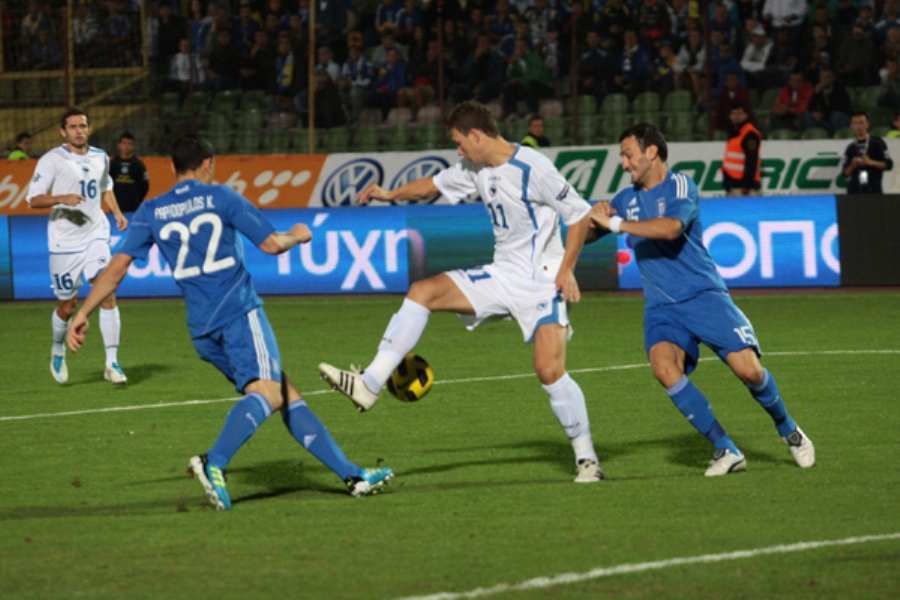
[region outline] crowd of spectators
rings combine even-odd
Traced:
[[[470,99],[502,105],[502,117],[512,119],[537,111],[539,100],[569,93],[561,83],[571,76],[577,81],[577,93],[595,96],[598,107],[607,94],[622,93],[632,99],[642,92],[690,91],[695,109],[702,112],[711,96],[718,127],[727,128],[730,107],[774,88],[781,90],[771,114],[754,117],[768,127],[840,129],[847,126],[854,102],[848,90],[881,85],[878,105],[900,109],[900,0],[537,0],[442,0],[442,47],[437,46],[438,0],[318,0],[315,9],[315,89],[318,120],[323,126],[354,123],[365,108],[378,108],[383,116],[396,106],[417,109],[436,101],[440,88],[452,103]],[[72,22],[76,67],[137,66],[146,58],[159,79],[158,91],[262,90],[266,95],[268,111],[305,115],[309,105],[308,70],[310,0],[145,0],[146,19],[140,17],[140,0],[76,0]],[[60,68],[66,3],[56,0],[30,0],[22,13],[9,12],[9,0],[1,0],[5,68],[28,70]]]

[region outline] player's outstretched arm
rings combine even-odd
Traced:
[[[609,227],[601,224],[598,219],[603,220],[615,215],[616,211],[611,206],[609,202],[603,201],[595,203],[592,207],[589,215],[590,219],[590,224],[585,234],[584,244],[588,244],[593,243],[610,232]]]
[[[115,217],[118,230],[123,232],[128,226],[128,220],[123,214],[118,204],[113,191],[108,191],[103,193],[102,198],[104,202],[109,208]]]
[[[565,253],[556,278],[556,286],[567,302],[578,302],[580,298],[580,290],[574,274],[574,270],[587,233],[590,228],[590,216],[587,215],[579,221],[570,225],[567,232]]]
[[[30,208],[35,209],[50,208],[59,204],[63,204],[69,206],[74,206],[87,200],[79,194],[53,195],[46,194],[33,197],[29,202]]]
[[[372,200],[391,201],[411,201],[429,199],[439,194],[439,190],[434,183],[432,177],[424,177],[406,184],[392,191],[387,191],[373,183],[357,194],[358,201],[362,205],[368,205]]]
[[[274,255],[280,254],[291,249],[296,245],[309,242],[312,238],[312,233],[306,224],[296,224],[286,233],[277,232],[270,235],[259,247],[263,252]]]
[[[133,260],[131,256],[124,254],[116,254],[112,259],[109,264],[92,282],[92,290],[75,316],[69,328],[67,338],[68,346],[73,352],[77,352],[82,345],[88,329],[87,319],[93,312],[111,293],[115,292],[127,272],[128,268]]]

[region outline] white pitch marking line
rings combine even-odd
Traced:
[[[0,422],[64,416],[75,416],[89,414],[174,407],[209,404],[238,401],[240,397],[200,400],[144,405],[137,405],[52,413],[12,416],[0,416]],[[900,354],[900,350],[835,350],[831,351],[802,351],[768,352],[765,356],[837,355],[842,354]],[[465,383],[505,380],[534,377],[534,373],[518,374],[435,381],[434,385]],[[610,371],[635,369],[649,366],[649,362],[636,364],[568,370],[572,373],[592,373]],[[331,390],[320,390],[309,392],[304,392],[303,397],[308,396],[335,393]],[[717,357],[700,358],[700,361],[717,361]]]
[[[584,573],[568,573],[550,577],[539,577],[516,584],[500,584],[487,588],[478,588],[469,591],[456,593],[445,592],[423,596],[406,597],[399,600],[451,600],[482,597],[507,592],[514,592],[548,588],[556,585],[571,584],[615,575],[635,573],[661,569],[673,566],[719,562],[749,558],[762,555],[790,553],[834,546],[852,545],[870,542],[896,540],[900,539],[900,533],[854,537],[835,540],[829,540],[779,545],[749,550],[742,550],[718,554],[712,554],[690,557],[683,557],[651,562],[637,563],[628,563],[612,567],[594,569]]]

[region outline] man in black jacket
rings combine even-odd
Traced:
[[[135,212],[148,193],[149,183],[147,171],[141,160],[135,156],[135,139],[132,133],[125,131],[120,136],[117,147],[118,155],[110,161],[109,174],[114,184],[114,193],[122,212]]]
[[[819,80],[814,89],[814,93],[808,106],[808,110],[801,118],[803,130],[815,127],[826,129],[832,136],[837,130],[849,126],[849,116],[852,111],[852,103],[849,95],[844,85],[836,81],[834,73],[831,68],[823,67],[819,72]]]
[[[850,124],[856,135],[856,139],[847,146],[842,163],[843,174],[848,180],[848,194],[882,194],[882,171],[893,169],[893,162],[885,142],[880,137],[869,135],[868,130],[869,124],[865,111],[853,111]]]

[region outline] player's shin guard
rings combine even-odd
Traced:
[[[598,458],[594,449],[584,395],[579,385],[567,374],[552,384],[542,386],[550,397],[551,407],[558,420],[569,438],[576,456],[576,463],[581,460],[588,459],[599,462]]]
[[[55,354],[61,355],[65,354],[66,350],[65,342],[68,328],[69,322],[62,320],[58,315],[57,311],[54,309],[52,316],[52,323],[53,341],[52,352]]]
[[[117,306],[110,310],[101,308],[99,312],[99,323],[106,351],[106,364],[117,363],[117,350],[119,345],[121,324],[119,308]]]
[[[282,409],[282,417],[287,428],[293,437],[320,461],[333,471],[343,480],[349,477],[359,475],[360,467],[347,460],[344,454],[327,429],[308,407],[304,401],[300,400],[291,403]]]
[[[265,397],[258,393],[250,393],[235,405],[228,414],[224,425],[215,443],[206,455],[209,463],[224,470],[236,452],[256,431],[271,414],[271,407]]]
[[[398,312],[394,314],[388,325],[380,344],[378,353],[370,365],[365,368],[363,375],[363,380],[369,390],[378,393],[392,373],[407,354],[413,350],[418,343],[427,325],[431,311],[406,297],[403,304]]]
[[[739,456],[740,452],[724,431],[712,412],[710,404],[700,390],[693,385],[685,374],[676,384],[665,390],[675,405],[688,421],[718,449],[727,449]]]
[[[782,400],[776,383],[774,378],[767,369],[764,369],[764,375],[762,380],[757,386],[748,386],[748,389],[754,398],[772,418],[780,436],[785,437],[797,429],[797,427],[795,423],[788,413]]]

